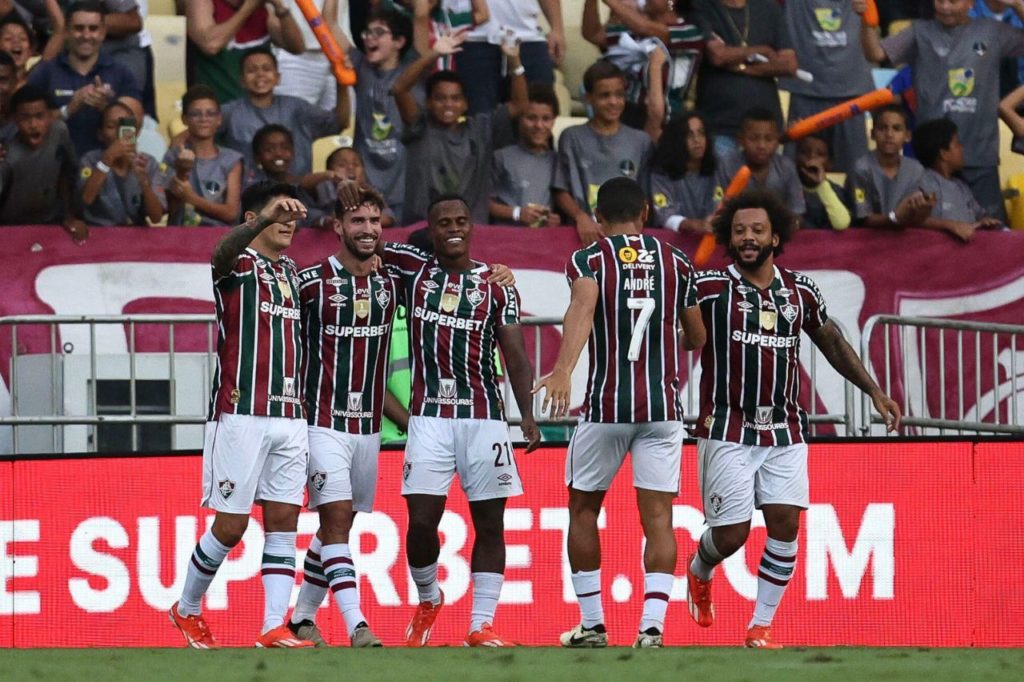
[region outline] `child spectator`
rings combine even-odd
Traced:
[[[324,110],[300,98],[286,95],[275,95],[274,88],[280,80],[275,57],[268,50],[254,50],[241,59],[241,83],[246,95],[223,106],[222,140],[225,145],[245,155],[246,167],[252,167],[252,138],[258,130],[271,122],[287,126],[293,135],[295,150],[293,171],[301,176],[312,171],[312,144],[315,139],[341,132],[349,124],[350,106],[347,87],[338,86],[336,108],[332,111]]]
[[[146,220],[154,224],[160,221],[164,213],[164,196],[153,187],[158,187],[159,168],[154,158],[137,150],[136,143],[139,126],[131,110],[124,104],[116,102],[107,106],[102,115],[98,136],[104,148],[87,152],[80,161],[78,190],[86,224],[94,226],[146,225]]]
[[[921,227],[945,231],[964,242],[969,242],[977,229],[989,229],[1002,227],[1002,221],[998,218],[988,216],[967,185],[958,175],[964,167],[964,148],[959,138],[956,124],[948,119],[936,119],[918,125],[913,138],[915,153],[926,170],[921,182],[921,189],[936,199],[930,216]]]
[[[556,156],[552,148],[552,132],[555,119],[559,113],[558,99],[550,86],[534,84],[529,87],[529,103],[526,111],[518,119],[518,143],[495,151],[492,174],[493,191],[489,210],[494,223],[526,225],[532,227],[559,225],[560,219],[552,207],[551,192]]]
[[[717,181],[715,196],[720,199],[725,189],[737,171],[745,164],[752,171],[748,189],[763,189],[775,193],[791,212],[797,215],[803,215],[806,209],[803,193],[795,164],[792,160],[777,153],[780,145],[780,132],[775,113],[768,109],[752,108],[743,115],[737,140],[739,149],[721,159],[716,177]]]
[[[827,172],[831,171],[832,159],[831,145],[825,137],[818,135],[810,135],[799,140],[796,146],[796,165],[803,191],[806,208],[803,218],[803,226],[808,228],[844,230],[851,225],[851,214],[845,202],[843,188],[827,179]]]
[[[291,171],[294,158],[294,146],[292,134],[287,128],[279,124],[268,124],[256,132],[252,143],[253,167],[245,169],[245,177],[243,181],[243,191],[254,184],[270,181],[274,183],[294,185],[297,189],[297,197],[307,208],[306,218],[300,221],[301,226],[321,227],[326,225],[324,219],[332,214],[331,210],[324,211],[316,207],[312,193],[325,174],[321,173],[312,173],[302,176],[294,175]]]
[[[2,141],[5,154],[0,162],[0,224],[63,224],[76,240],[83,240],[89,232],[81,222],[75,220],[73,209],[73,192],[76,157],[67,126],[54,116],[53,104],[45,90],[27,84],[15,92],[9,101],[15,127],[14,136]]]
[[[334,215],[338,197],[337,184],[342,181],[350,180],[358,183],[360,187],[377,191],[368,178],[365,172],[365,166],[361,154],[353,148],[343,146],[333,151],[326,160],[326,171],[309,176],[315,182],[315,205],[327,214]],[[386,205],[381,214],[381,225],[385,228],[395,226],[395,213]]]
[[[677,232],[711,233],[710,219],[715,207],[715,158],[709,143],[704,120],[698,113],[689,113],[672,121],[665,127],[652,159],[651,192],[655,225]]]
[[[553,185],[556,205],[563,214],[574,221],[581,243],[588,245],[604,236],[600,226],[594,218],[598,189],[608,179],[622,175],[635,179],[644,187],[649,189],[648,167],[653,151],[653,143],[647,134],[622,124],[621,118],[625,107],[626,80],[622,71],[608,61],[600,60],[586,70],[583,79],[587,102],[592,112],[590,120],[585,124],[569,127],[561,133],[558,146],[558,162]]]
[[[168,209],[168,225],[230,225],[236,223],[239,215],[242,172],[242,154],[232,149],[220,147],[213,140],[222,120],[221,111],[212,88],[201,84],[188,89],[182,99],[182,118],[187,127],[184,144],[170,147],[164,158],[161,186],[166,190]]]
[[[465,32],[440,36],[433,47],[403,71],[391,89],[406,127],[405,138],[407,149],[406,194],[402,220],[406,224],[425,219],[429,203],[437,196],[448,193],[460,194],[471,208],[473,222],[486,223],[489,211],[491,166],[496,118],[518,117],[528,106],[527,87],[517,45],[508,41],[502,45],[512,77],[512,100],[493,112],[466,116],[467,104],[462,81],[456,73],[449,71],[436,72],[427,80],[425,105],[421,108],[412,93],[412,87],[438,57],[458,53],[465,38]]]
[[[16,77],[17,87],[24,85],[27,81],[28,68],[27,64],[34,54],[33,36],[30,29],[17,14],[11,14],[0,21],[0,50],[10,55],[16,68]]]

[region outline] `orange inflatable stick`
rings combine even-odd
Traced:
[[[744,165],[736,172],[725,190],[723,196],[723,201],[741,194],[749,182],[751,176],[751,172],[748,166]],[[713,234],[705,234],[702,238],[695,253],[693,261],[697,267],[701,267],[708,262],[715,249],[715,238]]]
[[[357,80],[355,71],[345,66],[345,56],[326,23],[320,12],[311,0],[296,0],[297,5],[305,18],[322,48],[325,55],[331,64],[332,70],[338,83],[344,86],[354,86]]]
[[[784,136],[786,140],[795,141],[846,120],[852,117],[876,108],[892,103],[894,99],[894,93],[887,88],[880,88],[827,109],[809,117],[800,120],[789,127]]]
[[[866,0],[866,9],[862,16],[862,21],[866,27],[877,28],[880,24],[880,17],[875,0]]]

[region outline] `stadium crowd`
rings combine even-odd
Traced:
[[[432,198],[449,191],[466,197],[476,223],[538,227],[574,224],[584,244],[602,235],[594,214],[597,187],[612,176],[634,177],[650,192],[651,226],[704,234],[730,180],[746,165],[750,187],[774,191],[810,229],[925,227],[968,242],[976,230],[1009,226],[999,175],[999,116],[1014,134],[1013,151],[1022,151],[1023,0],[924,0],[880,3],[881,29],[862,21],[866,0],[580,0],[571,9],[557,0],[316,0],[357,84],[342,87],[295,0],[178,0],[175,9],[186,17],[187,91],[181,94],[180,121],[157,121],[153,50],[145,19],[155,0],[0,0],[0,224],[61,224],[80,242],[92,227],[112,225],[228,225],[237,223],[243,189],[267,179],[295,184],[308,212],[304,224],[321,227],[333,213],[337,181],[350,178],[381,191],[386,199],[385,226],[416,224]],[[875,89],[872,66],[892,68],[895,102],[873,112],[869,131],[862,115],[790,142],[785,126]],[[559,70],[567,53],[566,24],[578,24],[583,38],[604,54],[584,71],[578,103],[568,97]],[[314,167],[314,141],[326,137],[343,142]],[[556,135],[556,122],[575,113],[586,115]],[[788,92],[788,111],[783,111],[780,89]]]

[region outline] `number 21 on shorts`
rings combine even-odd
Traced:
[[[645,333],[655,308],[655,303],[654,298],[644,297],[642,298],[631,298],[627,299],[627,308],[640,311],[633,328],[630,343],[627,354],[627,358],[630,362],[634,362],[639,359],[640,347]]]

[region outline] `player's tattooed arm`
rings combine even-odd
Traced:
[[[532,452],[540,444],[540,432],[533,414],[533,403],[531,390],[533,370],[526,351],[521,326],[516,324],[498,327],[498,342],[506,362],[508,378],[522,417],[521,429],[527,441],[526,452]]]
[[[854,350],[845,339],[835,324],[829,320],[822,326],[809,333],[811,338],[831,365],[844,377],[863,391],[871,398],[875,408],[883,418],[889,432],[898,430],[901,417],[901,411],[897,403],[885,394],[869,374]]]
[[[221,239],[215,248],[211,261],[217,275],[222,277],[227,275],[232,271],[239,256],[257,235],[273,223],[286,223],[300,219],[306,215],[306,208],[299,200],[288,197],[277,197],[270,201],[259,213],[247,212],[245,222],[235,227]]]

